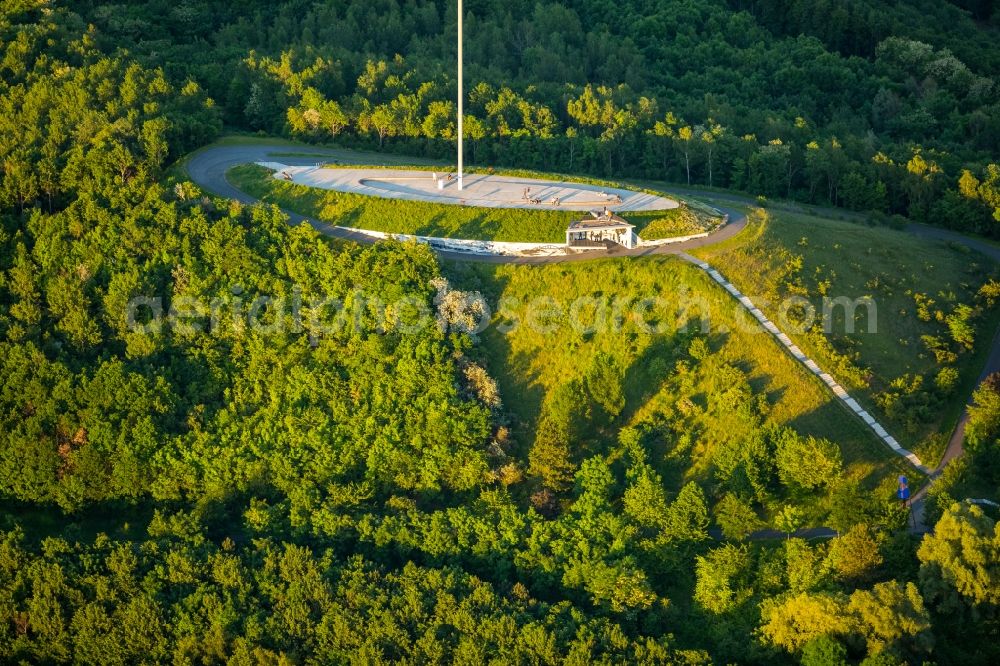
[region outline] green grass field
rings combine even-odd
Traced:
[[[695,254],[711,263],[778,322],[782,299],[792,296],[806,297],[821,314],[823,297],[870,298],[876,307],[876,329],[868,333],[866,307],[858,308],[855,333],[847,333],[843,308],[835,308],[829,333],[824,334],[820,324],[805,332],[786,331],[806,353],[828,370],[871,411],[903,445],[914,449],[927,465],[936,465],[952,428],[984,362],[1000,313],[975,297],[981,286],[996,275],[996,267],[986,257],[941,243],[933,243],[891,229],[788,212],[770,212],[768,221],[755,221],[743,234],[725,243],[700,249]],[[976,342],[971,350],[953,341],[948,320],[962,303],[977,307],[972,322]],[[941,341],[940,358],[928,347],[926,335]],[[947,385],[939,375],[946,366],[958,372]]]
[[[783,326],[801,348],[829,371],[882,422],[903,445],[914,450],[929,465],[935,465],[987,353],[982,343],[966,349],[952,340],[948,322],[960,304],[977,304],[976,294],[995,269],[985,258],[942,244],[931,244],[894,230],[784,210],[772,212],[768,221],[756,223],[732,240],[695,252],[711,262],[781,325],[782,299],[795,295],[808,299],[821,317],[823,297],[871,298],[877,309],[877,331],[867,333],[866,307],[859,307],[855,333],[847,333],[843,308],[834,308],[830,333],[823,334],[821,325],[800,333]],[[420,202],[389,200],[304,187],[275,180],[264,168],[246,164],[228,173],[233,184],[264,201],[335,224],[398,233],[531,242],[561,242],[566,224],[577,214],[570,212],[465,208]],[[646,239],[693,233],[703,228],[705,213],[685,206],[673,212],[630,216]],[[551,375],[557,378],[563,372],[541,344],[533,351],[513,349],[520,357],[538,356],[525,371],[543,379],[547,374],[538,369],[552,364]],[[983,306],[971,318],[977,340],[989,339],[1000,318],[998,310]],[[505,380],[516,401],[540,404],[524,386]],[[529,433],[538,412],[521,405],[518,420]],[[788,422],[806,418],[810,410],[790,408]],[[861,440],[830,435],[851,450]],[[812,422],[820,431],[831,426],[814,416]],[[928,336],[939,341],[936,353],[927,342]],[[786,404],[778,402],[775,412],[780,415]],[[477,269],[502,273],[505,269]]]
[[[448,263],[445,270],[457,287],[482,291],[491,304],[505,302],[509,305],[494,316],[494,325],[485,330],[474,353],[499,383],[517,446],[529,448],[546,399],[562,385],[583,377],[597,359],[610,359],[624,371],[625,407],[619,418],[586,431],[579,446],[591,451],[611,450],[623,426],[646,427],[664,431],[663,454],[675,483],[690,479],[707,482],[713,454],[723,441],[744,437],[747,425],[730,400],[728,391],[746,381],[755,395],[766,397],[768,419],[801,432],[832,440],[841,447],[848,475],[872,485],[891,477],[890,470],[909,470],[836,400],[823,385],[756,326],[750,324],[736,302],[700,270],[674,257],[654,257],[638,259],[609,259],[583,263],[539,266]],[[689,343],[678,331],[677,311],[686,303],[698,303],[710,313],[709,355],[698,363],[678,363]],[[533,299],[552,299],[539,305],[561,309],[561,315],[541,320],[553,324],[548,331],[530,324]],[[633,306],[646,298],[660,299],[645,321],[666,328],[654,333],[645,330]],[[598,303],[611,321],[618,301],[621,326],[589,326],[600,320]],[[501,329],[512,322],[520,322],[508,333]],[[814,516],[820,520],[821,509],[813,506]]]
[[[545,210],[478,208],[374,197],[308,187],[277,180],[271,177],[271,171],[256,165],[243,165],[228,171],[227,178],[238,188],[265,202],[332,224],[386,232],[445,237],[520,242],[564,242],[567,224],[581,216],[580,212]],[[623,215],[646,240],[699,233],[715,221],[704,212],[683,206],[672,210],[631,213]],[[532,172],[520,172],[514,175],[545,175]]]

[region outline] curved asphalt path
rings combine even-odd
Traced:
[[[260,143],[209,146],[191,155],[185,167],[192,181],[209,192],[247,204],[254,204],[259,201],[233,186],[225,176],[232,167],[248,163],[279,160],[289,166],[310,166],[322,159],[333,160],[345,165],[386,161],[385,156],[345,150],[306,148]],[[747,225],[747,216],[740,211],[718,207],[730,216],[728,224],[707,237],[669,245],[630,250],[623,248],[603,252],[590,250],[562,256],[526,256],[482,255],[434,249],[444,259],[490,263],[547,264],[626,256],[679,255],[689,250],[723,241],[738,234]],[[953,231],[919,224],[911,224],[906,229],[907,233],[932,242],[944,242],[964,246],[1000,263],[1000,247]],[[376,242],[372,237],[328,224],[282,209],[293,224],[307,223],[322,234],[365,244]],[[965,428],[968,422],[967,408],[957,423],[941,460],[931,476],[931,482],[938,477],[949,462],[962,455]],[[670,190],[683,196],[703,195],[741,205],[754,203],[752,199],[729,193],[702,192],[678,187]],[[923,524],[923,506],[930,482],[915,493],[911,501],[914,522],[913,533],[928,530]],[[1000,371],[1000,330],[992,341],[991,353],[980,377],[980,381],[990,374]],[[796,535],[808,538],[829,538],[838,534],[829,528],[819,527],[799,531]],[[788,535],[772,530],[764,530],[751,535],[751,539],[782,538]]]
[[[192,181],[209,192],[247,204],[257,203],[257,199],[241,191],[228,181],[225,174],[232,168],[242,164],[278,160],[289,166],[310,166],[322,159],[335,160],[340,164],[364,163],[370,165],[374,161],[386,161],[375,154],[369,159],[359,160],[359,152],[333,149],[303,149],[277,145],[234,145],[209,146],[192,155],[185,166]],[[615,248],[604,252],[597,250],[582,250],[573,254],[557,256],[541,256],[479,255],[472,253],[434,249],[444,259],[490,263],[546,264],[629,256],[675,255],[733,237],[747,225],[747,216],[742,212],[727,208],[719,208],[729,215],[729,223],[707,237],[668,245],[637,249]],[[324,235],[366,244],[374,243],[378,239],[282,209],[293,224],[306,223]],[[296,156],[288,156],[293,150]]]

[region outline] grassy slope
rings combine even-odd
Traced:
[[[263,201],[274,203],[283,208],[333,224],[387,232],[446,237],[520,242],[564,242],[566,226],[582,214],[571,211],[479,208],[437,204],[426,202],[384,199],[302,186],[273,179],[269,170],[255,165],[244,165],[232,169],[227,176],[234,185]],[[705,221],[700,213],[684,207],[672,210],[628,214],[624,216],[649,240],[701,232]]]
[[[678,340],[671,331],[657,335],[646,333],[627,317],[619,331],[604,329],[593,333],[577,332],[563,316],[554,331],[543,333],[522,324],[506,335],[493,325],[482,334],[478,353],[492,375],[498,379],[505,405],[512,418],[512,434],[523,449],[529,448],[544,397],[560,384],[581,376],[597,353],[608,353],[625,369],[626,409],[610,427],[594,429],[580,446],[604,451],[613,446],[619,427],[644,423],[668,423],[674,440],[666,445],[665,458],[675,461],[674,483],[689,478],[707,480],[713,449],[726,438],[741,438],[746,427],[732,411],[714,406],[712,396],[727,389],[720,367],[726,362],[745,372],[755,393],[763,393],[771,404],[770,419],[805,433],[827,438],[840,444],[849,473],[872,484],[881,481],[890,469],[902,469],[902,463],[888,452],[857,419],[851,417],[825,387],[756,326],[738,326],[737,318],[743,315],[733,300],[701,271],[677,259],[663,256],[628,260],[612,259],[584,263],[543,266],[448,264],[446,268],[457,287],[481,290],[492,304],[506,298],[524,304],[539,296],[551,296],[565,311],[577,297],[641,299],[654,296],[665,300],[655,312],[659,321],[672,322],[683,291],[690,288],[692,298],[703,298],[711,313],[710,355],[687,376],[677,370]],[[509,309],[523,322],[526,307]],[[591,321],[591,308],[584,308],[584,323]]]
[[[433,236],[527,242],[564,242],[566,225],[580,214],[567,211],[535,211],[516,209],[477,208],[373,197],[313,188],[275,180],[267,169],[253,165],[244,165],[231,170],[228,175],[231,182],[242,190],[263,201],[277,204],[283,208],[333,224],[388,232]]]
[[[832,348],[807,335],[793,335],[798,344],[831,371],[875,413],[880,415],[900,441],[916,450],[929,463],[935,462],[978,370],[983,348],[959,355],[960,388],[939,404],[932,405],[933,418],[916,424],[887,416],[874,399],[894,379],[907,373],[925,376],[925,386],[932,386],[937,363],[920,341],[920,335],[932,334],[947,338],[946,326],[916,319],[912,292],[927,293],[945,310],[958,302],[968,302],[987,274],[986,261],[943,246],[932,246],[894,231],[785,211],[776,214],[767,228],[750,229],[735,240],[696,252],[714,263],[747,294],[777,298],[790,292],[781,284],[783,263],[794,255],[802,255],[803,268],[798,272],[812,297],[819,281],[830,280],[829,295],[874,296],[879,308],[879,333],[829,336]],[[451,207],[419,202],[383,201],[373,198],[319,191],[275,181],[260,167],[245,166],[230,172],[230,179],[249,192],[287,208],[339,224],[398,232],[543,242],[562,240],[566,211],[502,211]],[[660,224],[679,234],[670,220],[632,220],[641,227],[648,225],[647,234]],[[997,312],[990,312],[980,325],[979,340],[989,337],[987,330],[998,321]],[[776,303],[762,303],[763,309],[773,316],[777,314]],[[866,371],[871,373],[865,382],[859,379]]]
[[[934,377],[941,367],[920,339],[925,334],[949,340],[947,325],[934,319],[934,309],[947,314],[959,303],[974,303],[976,290],[995,271],[991,262],[984,257],[912,237],[898,231],[788,212],[772,212],[768,223],[752,225],[743,235],[729,242],[700,249],[694,253],[712,263],[774,318],[778,313],[780,299],[795,292],[795,278],[818,308],[820,282],[828,282],[828,296],[873,297],[877,307],[877,332],[868,334],[864,318],[858,320],[855,334],[847,334],[839,310],[835,314],[833,331],[823,339],[817,335],[789,333],[801,348],[829,370],[871,410],[903,444],[912,447],[927,464],[935,465],[985,358],[1000,312],[987,310],[978,321],[976,350],[959,353],[955,366],[960,372],[960,384],[948,397],[934,392]],[[905,375],[923,377],[923,385],[934,394],[925,419],[909,419],[903,414],[891,415],[879,405],[878,395],[891,389],[890,382]],[[935,300],[931,321],[918,319],[914,294],[925,294]],[[791,270],[796,257],[801,257],[802,269]]]

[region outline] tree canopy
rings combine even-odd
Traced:
[[[453,3],[438,2],[59,2],[4,2],[0,12],[0,661],[14,663],[825,663],[997,663],[1000,533],[989,509],[945,501],[966,479],[950,471],[934,492],[935,530],[919,539],[907,533],[883,465],[850,466],[849,449],[778,413],[764,376],[776,368],[729,357],[710,331],[638,332],[623,322],[612,343],[585,356],[586,333],[558,341],[584,360],[546,393],[536,422],[517,423],[509,406],[538,391],[524,346],[491,363],[475,350],[487,281],[441,262],[427,246],[392,241],[366,246],[330,240],[274,208],[213,197],[186,180],[179,159],[231,128],[429,156],[449,155],[454,137]],[[998,202],[995,13],[990,3],[796,2],[469,2],[469,141],[477,162],[667,179],[891,213],[994,234]],[[997,453],[996,381],[978,389],[969,422],[969,453],[986,475]],[[975,344],[977,305],[957,304],[938,318],[952,341],[926,340],[927,353],[947,356]],[[760,532],[765,526],[790,533],[829,518],[841,533],[829,542]],[[625,279],[621,263],[589,266],[609,292]],[[497,380],[496,363],[508,363],[524,376],[514,389]],[[651,277],[663,293],[688,286],[664,269]],[[565,272],[551,288],[569,291],[580,274]],[[941,392],[960,382],[955,368],[938,378]],[[640,409],[655,388],[663,409]],[[997,296],[988,282],[976,299]],[[931,296],[914,301],[929,314]]]

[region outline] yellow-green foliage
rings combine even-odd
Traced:
[[[930,463],[935,462],[945,439],[934,434],[949,429],[984,361],[968,348],[970,335],[984,343],[977,348],[987,350],[997,313],[985,296],[976,296],[995,269],[989,259],[898,231],[791,213],[758,211],[752,214],[752,226],[732,241],[694,251],[718,269],[777,322],[783,298],[804,296],[816,309],[816,326],[801,333],[786,327],[793,340],[869,408],[903,444],[912,447]],[[856,308],[855,333],[846,333],[844,307],[834,307],[830,332],[824,335],[822,324],[822,299],[842,296],[852,300],[870,298],[877,310],[877,328],[869,334],[866,306]]]
[[[573,446],[583,450],[605,450],[616,441],[622,428],[661,428],[664,432],[663,454],[675,458],[687,477],[704,478],[722,444],[742,441],[750,427],[746,414],[759,409],[774,423],[791,425],[801,433],[829,439],[841,446],[847,473],[864,476],[886,462],[897,463],[860,422],[846,412],[825,387],[791,357],[700,270],[675,258],[654,257],[639,259],[613,259],[547,266],[450,264],[447,268],[456,284],[484,291],[492,304],[502,303],[493,325],[480,335],[480,356],[498,382],[512,421],[512,436],[525,448],[531,446],[539,419],[551,397],[573,383],[584,385],[596,362],[620,368],[623,375],[624,409],[613,419],[597,405]],[[688,303],[689,314],[679,318],[700,320],[699,309],[709,312],[711,331],[707,336],[679,334],[677,313]],[[632,307],[644,299],[662,299],[647,315],[646,323],[663,331],[648,332]],[[576,307],[578,325],[573,326],[570,314]],[[696,332],[701,324],[681,328]]]
[[[638,232],[644,240],[652,240],[700,233],[706,230],[707,222],[699,217],[694,211],[686,206],[664,211],[658,211],[654,214],[648,214],[645,219],[636,216],[632,217],[626,215],[632,223],[636,224]],[[640,224],[640,220],[645,224]]]
[[[917,588],[912,582],[902,585],[896,581],[875,584],[871,590],[857,589],[848,598],[842,593],[799,594],[781,599],[769,599],[762,604],[762,622],[760,633],[766,641],[792,652],[799,650],[812,640],[825,636],[846,639],[857,637],[865,639],[870,655],[889,649],[907,649],[917,652],[928,652],[934,643],[929,634],[930,618]]]
[[[951,612],[965,606],[994,607],[1000,604],[1000,527],[977,505],[954,503],[944,511],[933,532],[923,539],[917,554],[921,564],[920,577],[926,596]]]

